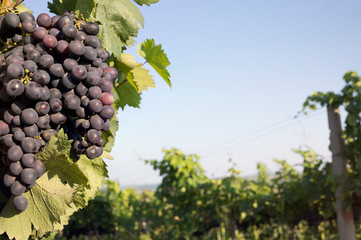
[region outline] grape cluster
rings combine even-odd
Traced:
[[[113,117],[114,111],[111,105],[114,101],[114,96],[111,91],[118,74],[116,69],[107,65],[110,55],[107,51],[101,48],[101,42],[96,36],[99,31],[99,26],[95,23],[76,18],[73,12],[66,12],[61,16],[50,17],[47,13],[40,14],[36,20],[30,12],[24,12],[19,15],[14,13],[8,13],[4,16],[0,16],[0,37],[4,44],[11,46],[5,54],[0,55],[0,135],[1,149],[6,157],[3,161],[7,168],[7,172],[4,176],[3,183],[15,197],[13,203],[15,208],[20,211],[27,209],[28,201],[23,193],[34,186],[37,178],[43,175],[45,171],[43,164],[35,156],[46,144],[52,135],[57,133],[62,128],[72,141],[72,148],[78,157],[84,153],[90,160],[102,155],[104,140],[101,136],[102,131],[107,131],[110,127],[109,119]]]

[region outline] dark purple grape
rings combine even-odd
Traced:
[[[100,137],[101,137],[99,133],[100,132],[94,129],[92,129],[88,131],[86,135],[87,139],[90,143],[95,144],[98,142]]]
[[[9,187],[15,182],[16,178],[16,176],[11,175],[13,174],[7,173],[6,173],[3,178],[3,182],[4,186]]]
[[[65,59],[63,63],[63,67],[67,72],[71,72],[73,68],[77,65],[78,65],[77,61],[73,59],[68,58],[66,59]]]
[[[96,150],[95,146],[91,146],[87,148],[86,151],[86,156],[90,159],[95,159],[97,156],[97,148]]]
[[[55,124],[58,125],[64,124],[65,123],[67,119],[66,116],[59,112],[52,114],[50,114],[50,121]]]
[[[87,38],[87,34],[86,33],[82,31],[78,31],[76,34],[76,35],[74,39],[77,40],[81,41],[82,42],[83,41]]]
[[[87,74],[86,79],[85,77],[85,81],[88,85],[92,86],[95,86],[99,84],[100,79],[100,75],[95,71],[89,71]]]
[[[21,182],[27,185],[29,185],[34,181],[36,180],[37,176],[36,170],[31,168],[27,168],[25,169],[21,172],[20,177]]]
[[[90,124],[93,129],[100,130],[102,129],[104,124],[104,120],[100,117],[97,115],[93,115],[90,119]]]
[[[38,27],[38,29],[37,27],[33,33],[33,35],[35,39],[36,40],[40,42],[42,42],[45,36],[48,35],[48,34],[47,30],[43,27]]]
[[[110,128],[111,127],[109,119],[108,121],[107,119],[104,123],[104,125],[102,129],[104,131],[108,131]]]
[[[10,12],[5,15],[4,22],[7,27],[14,29],[18,27],[20,22],[20,20],[18,16],[14,13]]]
[[[34,125],[24,127],[23,130],[24,132],[27,137],[32,137],[39,136],[39,132],[38,128],[36,124],[32,124]]]
[[[95,49],[89,46],[86,46],[85,49],[84,54],[82,56],[83,59],[89,62],[92,62],[97,59],[97,54]]]
[[[27,53],[27,58],[28,60],[32,60],[33,62],[38,63],[40,59],[41,55],[41,54],[38,50],[34,50],[32,51]]]
[[[37,175],[38,178],[42,176],[45,172],[45,168],[41,161],[37,160],[38,161],[35,161],[33,168],[36,171]]]
[[[48,87],[47,86],[43,86],[45,87],[42,87],[42,95],[40,99],[40,100],[47,101],[49,99],[50,95],[50,91]]]
[[[13,134],[6,134],[5,136],[1,137],[1,142],[8,148],[15,146],[16,146],[15,142],[13,140]]]
[[[109,73],[111,74],[112,78],[112,80],[115,80],[118,76],[118,70],[117,72],[116,68],[112,67],[108,67],[104,69],[103,72],[104,73],[110,72]]]
[[[61,30],[62,34],[63,33],[66,38],[73,39],[75,38],[77,32],[77,28],[73,25],[68,25],[64,26]]]
[[[24,73],[24,68],[18,63],[14,63],[10,64],[7,68],[7,72],[8,76],[10,76],[12,78],[16,78],[20,79],[20,78],[24,77],[25,71]]]
[[[9,124],[12,124],[14,116],[11,114],[9,110],[6,110],[3,115],[3,122],[4,120],[7,124],[11,125]]]
[[[85,86],[84,85],[81,81],[79,84],[78,83],[75,89],[75,93],[80,97],[81,97],[87,94],[88,90],[89,89]]]
[[[48,125],[49,127],[50,122],[50,118],[48,114],[45,115],[40,117],[39,118],[36,124],[40,129],[46,129],[47,127]]]
[[[20,161],[24,169],[25,168],[31,168],[33,167],[36,160],[37,160],[34,154],[28,153],[26,153],[26,155],[25,153]]]
[[[25,45],[23,50],[24,54],[27,54],[32,51],[35,50],[35,46],[32,44],[27,44]]]
[[[20,12],[19,18],[20,16],[20,21],[22,22],[26,20],[30,20],[35,22],[35,17],[29,12],[22,12],[21,14]]]
[[[89,46],[93,48],[100,48],[100,41],[97,37],[93,36],[88,36],[85,40],[84,44],[87,46]]]
[[[50,27],[51,23],[51,19],[49,15],[45,13],[41,13],[40,16],[39,14],[36,21],[39,26],[42,27],[46,28],[46,29]]]
[[[13,63],[17,63],[21,65],[25,64],[24,63],[24,59],[22,57],[15,55],[11,55],[6,58],[6,63],[8,66]]]
[[[36,111],[32,108],[28,108],[23,110],[20,116],[23,123],[27,125],[31,125],[35,124],[38,120],[38,115]]]
[[[25,138],[25,134],[24,132],[20,130],[21,131],[16,131],[13,135],[13,139],[18,142],[20,142]]]
[[[18,161],[22,158],[23,154],[23,152],[19,146],[13,146],[10,148],[9,149],[7,153],[7,158],[8,160],[13,162]]]
[[[16,115],[20,115],[21,113],[26,107],[25,103],[19,101],[15,101],[17,102],[12,103],[10,107],[11,111]]]
[[[66,96],[64,102],[64,107],[69,110],[76,110],[79,106],[80,108],[80,100],[78,96],[74,95],[68,95],[70,96]]]
[[[100,146],[102,146],[106,143],[105,142],[103,138],[99,138],[99,140],[97,144]]]
[[[50,111],[50,107],[48,102],[43,101],[41,102],[37,102],[35,106],[35,109],[39,116],[40,114],[41,116],[46,114]]]
[[[44,131],[43,131],[41,135],[41,136],[45,141],[49,141],[51,136],[58,133],[57,132],[57,131],[53,129],[49,129]]]
[[[84,120],[81,124],[83,129],[89,129],[90,128],[90,124],[89,120]]]
[[[50,27],[55,28],[60,17],[61,16],[53,16],[51,19],[51,23]]]
[[[62,94],[59,89],[55,88],[51,88],[50,91],[50,99],[49,97],[50,101],[52,99],[61,99],[62,95]]]
[[[80,65],[75,65],[77,66],[74,66],[71,72],[71,75],[73,79],[80,81],[86,78],[87,72],[86,68],[84,66]]]
[[[55,48],[57,45],[57,40],[55,36],[51,35],[48,35],[44,37],[43,42],[45,47],[50,48]]]
[[[100,100],[96,99],[93,99],[89,102],[88,109],[91,113],[99,113],[101,111],[102,107],[102,102],[101,104]]]
[[[88,95],[90,99],[99,99],[102,94],[102,90],[97,86],[93,86],[89,88]]]
[[[55,99],[51,99],[49,102],[50,106],[50,108],[52,111],[53,112],[60,112],[62,109],[62,101],[59,99],[53,98]]]
[[[27,33],[33,33],[36,29],[36,25],[34,21],[30,20],[26,20],[22,22],[22,26],[23,30]]]
[[[14,97],[19,96],[24,92],[24,84],[18,79],[14,79],[10,81],[9,81],[7,85],[6,86],[6,92],[10,97]]]
[[[35,153],[37,149],[37,145],[35,140],[34,138],[26,137],[21,143],[21,147],[23,151],[23,152],[28,153]]]
[[[75,114],[79,117],[84,118],[88,115],[86,109],[83,108],[83,107],[79,107],[75,110]]]
[[[75,55],[75,56],[79,56],[83,55],[85,51],[85,47],[83,43],[77,40],[72,41],[69,45],[69,53],[71,53]]]
[[[50,53],[50,50],[49,49],[45,47],[43,42],[39,42],[41,43],[37,43],[35,46],[36,50],[40,52],[41,56],[42,55]]]
[[[56,88],[61,85],[58,84],[60,83],[60,79],[58,78],[59,79],[54,79],[50,81],[49,86],[49,87],[54,88]]]
[[[23,170],[22,166],[21,165],[20,161],[14,161],[16,162],[11,162],[9,166],[9,172],[13,175],[18,176]]]
[[[100,116],[101,117],[105,119],[109,119],[113,117],[115,112],[114,113],[114,109],[110,106],[103,106],[103,107],[99,114]]]
[[[38,83],[32,81],[25,85],[25,93],[26,97],[32,100],[39,100],[41,97],[43,93],[41,85]]]
[[[10,192],[15,196],[19,196],[25,192],[26,188],[24,185],[22,185],[19,181],[15,181],[11,186],[10,188]]]
[[[31,44],[35,45],[37,42],[34,37],[33,35],[29,35],[25,37],[24,42],[26,44]]]
[[[102,59],[103,63],[104,62],[108,61],[110,58],[110,53],[108,51],[104,50],[102,51],[104,51],[102,56],[99,57]]]
[[[99,98],[102,103],[103,107],[105,105],[112,105],[114,102],[114,94],[111,92],[105,92],[101,94],[100,98]]]
[[[72,19],[68,16],[62,16],[58,19],[57,24],[57,28],[58,26],[59,30],[63,28],[64,26],[69,25],[74,25],[74,23]]]
[[[56,64],[51,65],[49,69],[49,73],[53,76],[58,78],[62,77],[65,73],[64,70],[62,66],[62,64],[58,63],[54,63]]]
[[[56,48],[56,52],[63,56],[66,56],[68,54],[69,50],[69,43],[63,40],[59,40],[61,41],[58,41]],[[70,59],[72,60],[76,62],[74,59]]]
[[[89,105],[90,101],[90,99],[86,96],[82,96],[81,99],[81,104],[83,107],[87,107]]]
[[[64,89],[70,90],[74,88],[75,88],[75,87],[77,83],[72,77],[70,73],[65,74],[62,78],[61,77],[60,83]]]
[[[20,116],[16,115],[18,116],[14,116],[12,120],[12,124],[14,124],[16,126],[21,126],[22,124],[21,123]]]
[[[91,22],[87,22],[86,24],[85,22],[84,29],[84,30],[87,34],[92,35],[97,35],[99,32],[99,28],[98,24]]]
[[[40,68],[44,69],[48,69],[50,66],[54,64],[54,58],[49,54],[45,54],[43,55],[42,55],[40,59],[38,64]]]
[[[10,131],[9,125],[7,123],[2,120],[0,120],[0,131],[1,135],[5,135],[9,133]]]
[[[25,211],[28,205],[28,201],[26,197],[21,195],[19,196],[15,196],[13,200],[13,205],[15,209],[21,212]]]
[[[37,65],[34,61],[30,60],[26,60],[24,63],[24,66],[23,64],[25,71],[27,71],[32,73],[34,72],[38,69]]]
[[[57,38],[58,39],[60,32],[61,31],[56,28],[51,28],[48,33],[48,34],[53,36]]]
[[[99,86],[101,88],[103,92],[111,92],[111,91],[113,88],[113,82],[104,78],[101,78],[100,81],[97,86]]]
[[[96,151],[96,157],[100,157],[103,153],[103,148],[99,146],[94,146]]]
[[[101,58],[97,58],[92,62],[92,66],[95,67],[100,67],[102,64],[102,59]]]
[[[75,93],[74,89],[72,89],[65,92],[65,90],[62,95],[63,97],[64,98],[65,98],[70,95],[74,95]]]
[[[33,75],[32,78],[32,80],[38,83],[43,86],[49,83],[50,81],[50,76],[46,71],[42,70],[36,70]],[[45,56],[47,55],[43,55],[42,58]]]

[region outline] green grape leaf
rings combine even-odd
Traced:
[[[169,60],[167,56],[162,48],[161,44],[157,45],[155,45],[155,43],[154,39],[148,39],[138,45],[138,48],[137,52],[140,56],[145,58],[146,60],[168,84],[171,87],[170,75],[167,69],[167,68],[170,64]]]
[[[53,2],[48,2],[48,7],[50,11],[51,12],[58,15],[62,15],[64,11],[75,11],[78,17],[81,13],[83,17],[87,19],[91,17],[95,10],[95,1],[93,0],[53,0]]]
[[[100,22],[100,30],[98,36],[102,43],[102,47],[107,50],[112,54],[116,56],[120,56],[123,50],[123,45],[132,39],[130,37],[136,37],[141,26],[144,27],[144,20],[142,15],[137,7],[129,0],[110,0],[106,1],[100,0],[95,0],[96,4],[96,12],[91,20]]]
[[[116,108],[122,108],[124,111],[125,106],[127,105],[131,107],[138,108],[140,107],[141,95],[142,94],[138,93],[131,83],[128,81],[124,81],[121,85],[117,85],[112,91],[115,97],[115,101],[114,104]]]
[[[116,112],[110,121],[110,129],[107,131],[102,133],[102,138],[104,139],[105,143],[103,147],[104,151],[110,152],[114,144],[116,133],[118,129],[118,119],[116,116]]]
[[[138,5],[142,6],[145,5],[150,6],[152,4],[159,2],[159,0],[134,0],[134,3],[135,1]]]
[[[69,208],[76,190],[69,185],[61,181],[61,179],[56,176],[49,178],[49,176],[46,172],[43,176],[38,179],[36,185],[29,191],[23,194],[28,200],[28,206],[26,210],[20,213],[14,208],[12,203],[13,197],[11,197],[7,204],[0,214],[0,234],[6,233],[10,239],[14,238],[17,240],[27,240],[32,233],[32,224],[39,233],[41,235],[54,229],[54,224],[61,222],[61,217],[66,215],[66,210]]]
[[[135,83],[137,87],[138,93],[140,93],[144,90],[147,90],[149,86],[155,88],[155,84],[154,81],[149,73],[149,70],[142,68],[140,64],[133,69],[133,70],[131,70],[132,75],[132,79],[134,83]]]
[[[25,12],[29,12],[33,13],[29,8],[24,5],[26,4],[21,4],[17,6],[16,9],[19,13]]]

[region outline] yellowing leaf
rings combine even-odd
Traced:
[[[154,81],[149,73],[149,70],[143,68],[139,65],[135,67],[131,72],[133,76],[133,80],[135,83],[137,87],[139,93],[143,91],[148,89],[148,87],[152,87],[155,88],[155,84]]]

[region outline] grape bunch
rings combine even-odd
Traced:
[[[114,99],[112,92],[114,82],[118,76],[117,70],[113,67],[109,67],[106,62],[110,57],[109,52],[101,48],[101,42],[96,36],[99,31],[99,26],[95,23],[76,17],[73,12],[64,12],[62,16],[51,17],[45,13],[40,14],[36,19],[30,12],[24,12],[17,14],[10,12],[4,16],[0,16],[0,39],[3,45],[8,46],[8,51],[0,55],[0,148],[7,171],[3,178],[2,184],[14,198],[13,203],[16,210],[23,211],[27,208],[28,202],[23,193],[34,186],[37,179],[45,173],[45,167],[37,158],[35,154],[45,146],[52,136],[62,128],[72,142],[72,149],[78,157],[84,153],[89,159],[100,157],[103,151],[104,140],[101,136],[103,131],[110,130],[110,120],[114,114],[114,110],[112,106]]]

